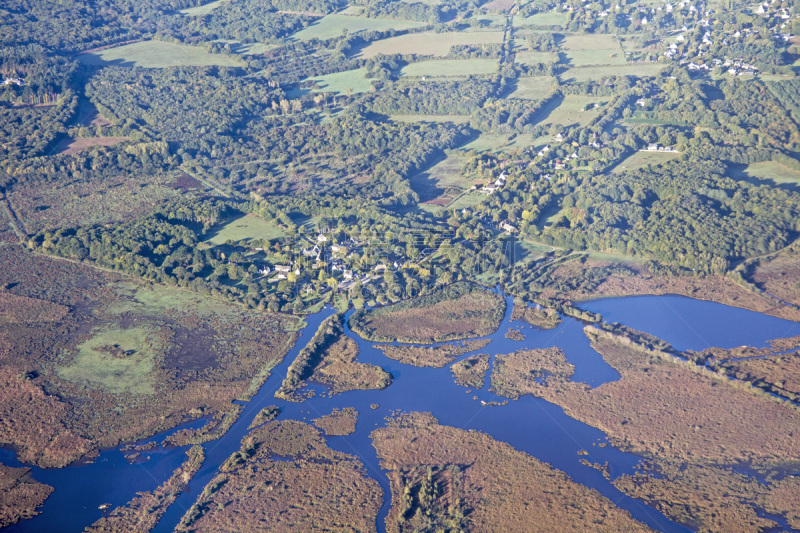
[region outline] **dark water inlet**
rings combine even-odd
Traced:
[[[560,407],[527,395],[504,406],[482,405],[480,399],[486,402],[506,400],[489,392],[488,387],[467,394],[465,388],[455,384],[449,368],[417,368],[388,359],[369,342],[346,330],[359,346],[358,361],[381,366],[392,374],[395,382],[383,391],[354,391],[331,397],[321,393],[299,404],[273,398],[290,364],[333,310],[327,309],[310,317],[297,343],[250,402],[245,402],[241,416],[221,439],[204,444],[206,460],[183,495],[168,509],[154,531],[171,532],[227,458],[238,449],[252,419],[264,407],[277,404],[282,410],[279,419],[310,420],[330,413],[334,408],[355,407],[360,416],[354,435],[326,438],[333,449],[357,456],[363,462],[367,475],[378,481],[386,496],[375,528],[382,532],[391,503],[388,477],[381,467],[368,435],[395,411],[429,411],[444,425],[482,431],[567,473],[575,481],[597,490],[639,520],[660,531],[689,531],[642,503],[621,493],[597,470],[581,463],[580,458],[599,464],[608,463],[610,478],[633,473],[640,459],[608,446],[595,446],[606,441],[604,432],[568,417]],[[34,478],[56,488],[38,516],[6,529],[13,532],[80,531],[102,516],[100,504],[123,505],[139,491],[151,491],[165,481],[186,460],[185,447],[168,449],[158,447],[141,453],[150,460],[130,465],[120,448],[102,452],[95,462],[85,465],[52,470],[33,467]],[[702,329],[706,338],[721,346],[748,344],[763,346],[767,339],[800,334],[800,324],[734,308],[678,297],[640,297],[597,301],[583,306],[591,311],[605,313],[607,321],[618,321],[659,336],[679,348],[703,349],[688,333],[708,325],[697,318],[712,316],[727,327]],[[512,324],[526,336],[524,342],[504,338],[510,326],[512,300],[508,298],[508,309],[501,325],[486,348],[460,357],[469,357],[475,353],[502,354],[525,348],[560,347],[576,368],[574,379],[595,386],[618,379],[620,375],[592,349],[579,321],[568,318],[553,330],[543,330],[518,322]],[[12,451],[1,450],[0,462],[10,466],[20,466]],[[142,442],[162,442],[164,434]],[[679,325],[686,322],[692,325],[687,334]],[[586,449],[588,457],[577,454]]]

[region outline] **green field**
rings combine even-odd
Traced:
[[[463,192],[471,187],[475,182],[463,176],[462,171],[466,158],[461,154],[455,153],[423,172],[411,177],[409,181],[412,188],[419,196],[421,202],[440,206],[444,206],[448,204]]]
[[[562,48],[567,51],[592,50],[620,50],[621,48],[619,41],[611,35],[607,34],[571,34],[565,36],[562,44]]]
[[[358,56],[368,58],[381,54],[412,54],[446,56],[453,45],[501,43],[503,38],[503,32],[490,31],[492,32],[457,32],[440,33],[428,32],[402,35],[374,42],[364,48]]]
[[[642,77],[647,76],[654,76],[664,68],[666,64],[650,62],[643,62],[609,66],[581,67],[571,68],[560,76],[562,82],[579,82],[593,80],[598,80],[604,77],[622,75]]]
[[[629,170],[635,170],[653,164],[661,164],[680,157],[681,153],[669,152],[658,152],[638,151],[633,154],[624,160],[614,168],[613,172],[617,173]]]
[[[590,65],[619,65],[626,64],[625,56],[620,47],[613,49],[583,50],[567,51],[565,54],[568,59],[568,65],[572,67],[578,67]]]
[[[525,18],[516,15],[513,20],[513,25],[516,27],[531,26],[562,26],[566,24],[569,18],[568,14],[562,13],[548,12],[550,13],[538,13]]]
[[[558,60],[557,56],[553,53],[549,52],[540,52],[523,50],[516,53],[515,58],[515,62],[519,64],[529,65],[533,65],[541,63],[548,64]]]
[[[392,121],[408,123],[417,122],[451,122],[459,124],[469,123],[470,119],[469,115],[391,115],[389,117]]]
[[[740,174],[741,176],[763,180],[770,180],[776,183],[781,184],[787,183],[796,184],[800,183],[800,170],[796,170],[785,166],[779,163],[771,161],[766,161],[752,164],[746,167]]]
[[[58,376],[73,383],[83,383],[110,393],[152,394],[155,392],[150,378],[157,360],[165,354],[165,348],[159,331],[156,327],[140,326],[123,329],[116,326],[110,326],[93,331],[93,336],[77,347],[77,352],[71,364],[57,368]]]
[[[211,54],[199,47],[176,44],[160,41],[145,41],[107,49],[99,52],[81,54],[77,56],[83,64],[97,66],[112,65],[148,68],[162,68],[174,66],[223,66],[238,67],[243,65],[234,57],[218,54]]]
[[[558,124],[566,126],[575,124],[585,126],[598,115],[600,105],[608,101],[611,97],[600,97],[576,95],[566,95],[560,105],[554,108],[542,118],[541,123],[546,124]],[[587,104],[598,104],[598,106],[592,109],[583,111]]]
[[[348,87],[352,89],[353,93],[362,93],[370,90],[372,80],[365,77],[366,73],[366,68],[362,68],[353,70],[325,75],[311,79],[320,87],[311,89],[314,92],[325,92],[341,94],[345,94]]]
[[[532,100],[541,100],[548,96],[552,91],[556,83],[556,79],[552,77],[526,77],[522,78],[518,78],[516,88],[507,98],[512,98]]]
[[[180,10],[180,13],[187,16],[199,16],[204,15],[209,13],[221,5],[230,0],[217,0],[206,4],[202,5],[191,8]]]
[[[424,23],[383,19],[379,19],[335,14],[331,14],[321,18],[294,35],[292,39],[298,41],[310,40],[315,38],[323,40],[342,36],[345,29],[351,35],[362,31],[377,30],[402,30],[422,26]]]
[[[254,239],[274,239],[284,236],[283,231],[274,225],[254,215],[249,214],[232,221],[219,228],[207,242],[216,245],[224,244],[229,240],[236,242],[241,241],[246,241]]]
[[[473,59],[455,60],[444,59],[440,60],[431,60],[412,63],[406,66],[401,70],[401,74],[405,76],[459,76],[482,75],[491,74],[496,72],[498,67],[498,61],[493,59]]]
[[[460,149],[465,150],[473,150],[477,152],[484,152],[488,151],[495,152],[503,152],[512,150],[516,148],[522,149],[530,146],[534,143],[530,134],[518,134],[515,136],[505,134],[485,133],[481,133],[479,137],[471,142],[462,146]]]

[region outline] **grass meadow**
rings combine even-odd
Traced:
[[[218,54],[211,54],[202,48],[159,41],[143,41],[91,53],[81,54],[77,58],[84,64],[97,66],[112,65],[148,68],[162,68],[174,66],[216,66],[239,67],[243,64],[234,57]]]
[[[617,173],[625,171],[638,169],[653,164],[662,164],[680,157],[681,153],[669,152],[656,152],[638,151],[633,154],[624,160],[614,168],[613,172]]]
[[[331,14],[325,16],[293,35],[292,39],[296,41],[304,41],[316,38],[323,40],[341,36],[346,29],[349,35],[363,31],[376,30],[401,30],[423,26],[423,23],[385,19],[379,19],[337,14]]]
[[[660,63],[645,62],[641,63],[629,63],[617,65],[611,65],[584,67],[577,67],[571,68],[559,76],[562,82],[580,82],[592,80],[598,80],[604,77],[623,75],[641,77],[650,76],[654,76],[663,69],[667,65]]]
[[[223,226],[209,239],[206,242],[216,245],[224,244],[228,240],[236,242],[257,239],[272,239],[284,236],[283,231],[274,225],[254,215],[249,214],[232,221]]]
[[[551,93],[556,81],[554,77],[526,77],[517,79],[516,88],[507,98],[511,98],[531,100],[540,100],[545,98]]]
[[[567,14],[563,13],[547,12],[549,13],[538,13],[525,18],[517,16],[514,17],[513,24],[515,27],[536,26],[564,26],[567,22],[569,18]]]

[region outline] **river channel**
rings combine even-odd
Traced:
[[[581,459],[608,465],[611,480],[634,471],[641,458],[601,444],[607,443],[604,432],[568,417],[560,407],[528,395],[504,405],[485,405],[481,402],[504,401],[486,388],[470,392],[455,383],[449,368],[417,368],[387,358],[370,343],[346,328],[346,333],[359,343],[359,362],[378,365],[393,375],[393,383],[382,391],[353,391],[331,397],[319,387],[316,395],[299,404],[274,398],[291,362],[333,310],[327,309],[311,316],[297,343],[250,402],[244,402],[241,416],[222,438],[205,444],[205,462],[178,500],[169,508],[156,527],[156,532],[171,532],[227,458],[238,449],[251,421],[264,406],[277,405],[282,411],[278,419],[294,419],[308,422],[337,408],[354,407],[360,414],[355,434],[326,438],[330,447],[359,457],[368,475],[378,481],[386,496],[375,529],[384,532],[384,521],[391,504],[388,478],[380,466],[369,436],[373,430],[386,424],[386,417],[397,411],[429,411],[444,425],[482,431],[567,473],[573,480],[595,489],[654,529],[667,532],[688,531],[653,508],[623,494],[597,470],[581,463]],[[120,448],[103,451],[93,462],[61,469],[33,468],[33,478],[56,488],[37,516],[3,530],[12,532],[79,532],[102,516],[101,504],[123,505],[141,491],[150,491],[162,484],[186,460],[185,448],[160,447],[166,433],[140,442],[155,442],[160,445],[144,453],[145,461],[130,463]],[[800,335],[800,324],[728,306],[676,296],[648,296],[596,300],[581,306],[604,315],[606,322],[619,322],[658,336],[680,349],[701,350],[710,346],[732,347],[746,344],[762,348],[768,339]],[[502,354],[525,348],[560,347],[575,367],[574,379],[595,386],[618,379],[620,375],[591,348],[581,322],[567,317],[553,330],[544,330],[510,319],[513,302],[509,296],[504,320],[486,348],[460,356],[460,360],[475,353]],[[0,462],[9,466],[22,466],[10,450],[0,450]],[[518,342],[504,337],[510,327],[521,330],[526,339]],[[586,449],[588,456],[578,454]]]

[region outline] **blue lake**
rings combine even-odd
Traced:
[[[289,365],[332,310],[328,309],[310,317],[300,339],[254,398],[245,404],[241,417],[222,438],[204,445],[206,460],[186,490],[167,511],[155,531],[171,532],[224,462],[239,446],[253,417],[265,406],[278,405],[282,410],[279,419],[310,420],[329,413],[335,408],[355,407],[360,415],[355,434],[326,439],[331,447],[360,457],[368,474],[382,486],[385,496],[390,494],[386,472],[382,471],[368,435],[395,411],[429,411],[444,425],[482,431],[567,473],[573,480],[595,489],[645,523],[659,531],[689,531],[652,508],[619,492],[600,472],[579,462],[608,463],[612,480],[624,473],[633,473],[640,458],[607,446],[604,432],[568,417],[560,407],[528,395],[502,406],[481,405],[485,402],[505,400],[488,391],[488,375],[485,389],[470,392],[455,383],[449,368],[417,368],[388,359],[369,342],[346,330],[359,343],[359,361],[379,365],[393,375],[393,384],[383,391],[354,391],[330,397],[316,386],[317,395],[300,404],[274,399]],[[57,470],[33,468],[35,479],[55,487],[55,492],[45,503],[39,516],[6,529],[10,531],[40,532],[44,531],[77,532],[101,517],[100,504],[123,505],[139,491],[150,491],[165,481],[186,458],[185,448],[166,449],[161,446],[143,453],[150,460],[130,465],[119,449],[104,451],[94,463]],[[710,346],[764,345],[768,339],[800,334],[800,324],[730,307],[673,296],[602,299],[582,306],[603,314],[607,322],[620,322],[663,338],[680,349],[700,349]],[[595,386],[618,379],[620,375],[591,348],[580,321],[568,318],[553,330],[542,330],[510,319],[512,300],[508,298],[508,309],[499,330],[489,337],[492,343],[475,353],[502,354],[525,348],[560,347],[576,368],[574,379]],[[387,496],[375,528],[382,532],[391,501]],[[19,467],[12,451],[0,450],[0,463]],[[519,342],[503,337],[510,327],[520,329],[526,338]],[[162,442],[164,434],[145,441]],[[577,454],[586,449],[588,457]]]

